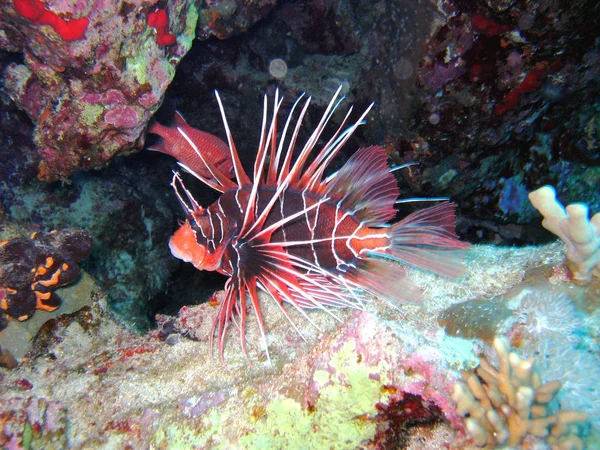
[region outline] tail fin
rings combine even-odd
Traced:
[[[465,268],[462,262],[468,243],[459,241],[454,229],[455,221],[454,209],[456,205],[450,202],[444,202],[437,205],[414,212],[399,222],[391,226],[387,233],[391,235],[391,248],[384,253],[376,253],[372,256],[390,258],[426,269],[448,277],[456,278],[464,272]]]
[[[169,154],[165,143],[165,136],[169,133],[169,128],[164,126],[154,119],[147,129],[147,134],[153,134],[159,137],[157,139],[152,147],[147,147],[148,150],[161,152],[164,153]]]

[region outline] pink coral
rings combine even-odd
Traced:
[[[131,128],[135,127],[139,120],[136,110],[128,106],[124,105],[117,105],[106,112],[104,118],[106,122],[115,126],[115,128]]]
[[[11,64],[4,73],[6,93],[27,113],[34,123],[33,138],[40,154],[39,177],[46,181],[64,179],[77,170],[103,167],[114,154],[142,148],[144,131],[148,122],[159,106],[165,92],[175,73],[174,67],[189,49],[191,39],[176,41],[166,50],[157,45],[156,36],[148,32],[147,15],[157,2],[137,2],[135,7],[124,7],[118,2],[95,2],[56,0],[14,0],[10,2],[0,2],[0,45],[11,51],[23,51],[23,64]],[[184,18],[195,9],[193,0],[173,0],[163,10],[173,19],[168,31],[172,36],[191,35],[191,23]]]

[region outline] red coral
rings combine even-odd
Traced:
[[[33,384],[26,379],[22,378],[18,378],[15,383],[17,387],[23,390],[30,390],[33,388]]]
[[[523,93],[529,93],[535,91],[539,86],[547,74],[547,69],[544,67],[535,69],[527,73],[525,77],[518,87],[509,92],[501,103],[496,106],[494,112],[497,115],[502,115],[507,111],[516,107],[518,104]]]
[[[39,0],[13,0],[13,4],[18,13],[35,24],[42,25],[49,25],[60,35],[63,40],[68,41],[83,39],[90,20],[85,17],[83,18],[68,20],[63,19],[55,13],[46,9],[44,4]]]
[[[395,396],[388,405],[377,403],[376,406],[378,413],[375,419],[377,423],[377,430],[374,438],[371,442],[369,447],[375,449],[398,448],[404,448],[407,444],[409,437],[411,427],[418,426],[431,426],[445,418],[442,410],[435,404],[425,400],[419,395],[412,394],[407,392],[401,392],[396,396],[396,389],[392,387],[386,387],[385,390]]]
[[[483,16],[479,15],[474,15],[471,20],[471,22],[474,27],[478,32],[482,33],[488,37],[492,37],[498,34],[503,33],[509,31],[509,28],[506,26],[497,24],[497,23]]]
[[[148,22],[147,20],[148,26],[157,29],[157,41],[159,46],[165,46],[174,45],[176,42],[176,37],[168,32],[168,28],[169,20],[167,11],[163,9],[159,9],[148,14]]]

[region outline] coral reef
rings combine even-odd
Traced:
[[[196,32],[197,37],[202,40],[208,39],[213,36],[221,40],[226,39],[246,31],[255,23],[266,16],[276,4],[276,0],[255,0],[251,1],[243,0],[208,0],[199,12],[198,25]]]
[[[13,0],[13,5],[19,14],[33,23],[39,25],[50,25],[60,36],[63,40],[68,41],[83,39],[89,23],[88,17],[83,17],[76,19],[64,19],[59,15],[52,11],[48,10],[40,0]]]
[[[544,218],[542,225],[554,234],[562,239],[567,245],[566,263],[576,281],[589,282],[593,276],[600,277],[600,213],[595,214],[590,220],[588,216],[588,207],[580,203],[570,204],[566,208],[557,200],[555,188],[549,186],[545,186],[529,193],[529,198],[534,207],[541,213]]]
[[[5,99],[0,104],[3,125],[0,129],[0,138],[8,145],[0,149],[0,179],[7,181],[0,184],[0,194],[2,205],[13,220],[25,225],[27,235],[36,230],[29,225],[48,230],[74,227],[88,230],[93,235],[93,252],[85,262],[85,270],[91,274],[109,297],[111,304],[123,322],[135,328],[148,329],[158,295],[163,295],[167,281],[178,264],[170,255],[166,243],[177,221],[171,209],[179,206],[172,203],[172,192],[167,181],[174,166],[167,157],[146,160],[146,151],[127,158],[115,158],[110,170],[75,174],[69,184],[40,182],[37,178],[37,153],[29,135],[31,130],[23,113],[17,110],[13,103]],[[0,241],[14,236],[0,237]]]
[[[433,160],[430,166],[412,176],[412,184],[423,189],[446,189],[466,209],[473,207],[478,218],[469,217],[463,224],[462,232],[472,240],[492,239],[496,242],[539,242],[540,238],[526,224],[534,220],[535,212],[527,200],[527,192],[543,183],[553,182],[561,194],[580,199],[597,208],[599,200],[594,187],[598,184],[597,152],[593,151],[598,104],[588,93],[597,91],[598,51],[588,31],[596,28],[597,20],[580,13],[588,2],[579,0],[568,5],[550,4],[543,6],[530,2],[517,2],[505,6],[503,2],[463,3],[448,2],[440,8],[447,15],[427,43],[426,55],[419,64],[418,73],[420,86],[415,93],[416,107],[409,128],[414,137],[394,139],[403,147],[400,156],[406,160]],[[567,50],[559,37],[568,35],[574,39]]]
[[[553,412],[551,403],[561,387],[561,381],[550,381],[543,383],[539,372],[535,370],[534,359],[521,359],[516,353],[512,352],[507,339],[498,338],[493,341],[498,363],[496,368],[487,358],[481,358],[479,366],[474,372],[463,372],[464,382],[460,382],[455,386],[453,398],[457,403],[457,412],[465,417],[465,426],[475,445],[479,447],[493,448],[506,445],[513,447],[527,442],[531,447],[537,438],[542,439],[548,443],[553,450],[566,449],[584,449],[584,425],[587,420],[587,413],[563,409]]]
[[[451,439],[451,425],[461,427],[450,400],[452,377],[448,377],[443,368],[455,363],[455,351],[444,355],[432,349],[443,335],[418,336],[413,326],[401,331],[392,319],[383,321],[365,312],[346,315],[347,323],[336,328],[336,322],[326,314],[316,313],[314,320],[324,334],[315,329],[306,332],[308,344],[298,338],[276,306],[265,301],[268,325],[279,350],[272,367],[263,360],[252,369],[233,345],[227,345],[227,368],[210,359],[207,343],[184,340],[161,342],[153,338],[134,336],[106,317],[86,329],[76,320],[53,329],[40,354],[48,357],[35,359],[15,371],[2,373],[1,411],[6,412],[15,397],[51,402],[58,398],[67,413],[67,426],[61,444],[71,448],[87,448],[114,442],[120,447],[187,447],[286,448],[302,439],[310,446],[340,448],[364,444],[376,448],[381,443],[417,439],[421,431]],[[20,441],[21,422],[14,426],[4,428],[0,439]],[[211,305],[200,305],[198,314],[209,315],[217,311]],[[260,346],[251,345],[253,360],[261,354]],[[61,376],[64,383],[52,383],[49,377]],[[75,388],[82,376],[87,379],[84,387]],[[258,327],[252,323],[252,336],[258,338]],[[36,433],[33,438],[37,444],[45,435]],[[378,346],[372,344],[374,334],[378,336]]]
[[[168,185],[173,164],[166,156],[145,151],[127,158],[111,157],[141,148],[147,122],[162,102],[157,119],[166,124],[178,108],[194,127],[224,137],[212,91],[216,88],[233,111],[229,121],[246,167],[250,167],[258,130],[262,94],[277,89],[289,100],[305,90],[314,97],[306,119],[317,117],[338,85],[359,110],[375,99],[374,116],[356,131],[348,150],[375,144],[384,146],[392,163],[421,162],[395,174],[406,196],[450,195],[461,207],[457,230],[467,240],[499,244],[548,242],[554,237],[543,229],[526,193],[544,184],[554,184],[559,197],[577,199],[599,212],[600,66],[598,1],[503,1],[469,2],[273,0],[139,1],[104,4],[55,0],[13,0],[0,3],[0,70],[4,75],[0,101],[0,230],[4,211],[22,225],[46,230],[79,227],[92,232],[94,248],[79,282],[60,288],[61,307],[52,312],[37,312],[27,321],[0,319],[0,448],[261,448],[302,444],[333,448],[457,449],[473,447],[474,440],[451,394],[462,369],[472,380],[481,353],[500,377],[496,357],[486,346],[497,336],[508,336],[521,369],[534,357],[536,378],[561,381],[552,401],[533,405],[547,423],[548,437],[525,436],[523,447],[578,446],[577,437],[550,444],[553,435],[587,437],[587,448],[600,448],[599,374],[600,278],[577,284],[563,263],[566,246],[559,242],[540,247],[473,246],[468,258],[469,272],[456,284],[411,268],[408,276],[425,291],[423,307],[402,306],[397,310],[369,301],[369,312],[334,311],[340,322],[318,310],[306,312],[318,329],[294,316],[307,342],[298,336],[274,303],[262,298],[273,365],[265,363],[256,322],[248,323],[248,347],[254,367],[247,365],[236,339],[227,340],[224,366],[209,355],[208,336],[216,310],[216,300],[200,305],[224,281],[178,267],[165,244],[177,223],[172,210],[177,207]],[[558,425],[567,410],[585,412],[592,427],[570,424],[564,434]],[[148,335],[134,335],[131,328],[147,328],[160,301],[159,327]],[[75,171],[104,166],[110,160],[110,170],[71,175],[70,184],[36,181],[63,179]],[[504,411],[514,412],[514,402],[504,402]],[[411,204],[399,206],[401,215],[410,212]],[[0,302],[6,301],[8,290],[0,288]],[[22,239],[17,232],[0,240]],[[206,193],[202,205],[215,201]]]
[[[474,246],[468,256],[470,270],[460,282],[440,282],[441,277],[412,269],[408,276],[425,291],[423,308],[409,304],[397,310],[372,298],[369,311],[334,310],[339,321],[321,311],[308,311],[312,325],[293,310],[289,313],[301,329],[306,342],[298,335],[276,304],[261,296],[273,365],[265,360],[257,321],[252,317],[247,324],[247,346],[253,365],[248,364],[235,339],[229,339],[225,346],[225,366],[211,357],[208,339],[220,295],[213,302],[183,308],[178,317],[159,316],[159,328],[144,336],[136,336],[116,323],[106,311],[106,298],[96,294],[93,307],[56,319],[42,328],[34,339],[29,361],[20,363],[19,370],[0,370],[0,414],[7,418],[0,437],[0,443],[32,441],[32,448],[85,448],[107,446],[142,448],[212,447],[217,448],[284,448],[301,441],[313,447],[344,448],[362,446],[366,448],[467,448],[470,438],[465,432],[464,421],[451,397],[461,369],[475,368],[482,346],[475,341],[448,336],[433,318],[435,312],[471,297],[490,297],[509,290],[523,278],[529,267],[560,259],[563,248],[555,244],[539,249],[517,249]],[[33,401],[49,405],[59,401],[68,425],[57,435],[34,426],[23,406]],[[528,314],[530,324],[523,320],[525,310],[537,309],[524,299],[522,309],[511,317],[517,325],[534,331],[542,317]],[[576,372],[561,381],[566,388],[581,383]],[[592,416],[594,404],[581,409]],[[568,399],[559,392],[561,404]],[[556,330],[553,324],[543,330]],[[234,326],[227,332],[238,333]]]
[[[93,241],[88,231],[77,229],[64,229],[50,232],[35,232],[28,238],[15,238],[0,242],[0,314],[23,321],[29,319],[36,309],[52,311],[60,306],[60,297],[54,292],[57,288],[71,283],[77,279],[80,273],[79,262],[89,256]]]
[[[199,10],[193,1],[186,0],[170,1],[166,9],[154,11],[155,0],[144,1],[138,6],[125,6],[118,2],[111,2],[99,8],[95,3],[43,2],[39,0],[16,0],[1,4],[0,47],[10,51],[24,52],[24,63],[11,63],[4,71],[4,87],[11,97],[29,116],[35,125],[34,139],[40,155],[39,177],[46,181],[67,178],[73,171],[101,167],[116,154],[141,148],[145,126],[160,104],[164,93],[175,73],[175,67],[191,46]]]

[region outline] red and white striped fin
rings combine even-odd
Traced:
[[[321,151],[313,163],[315,167],[309,167],[305,172],[302,179],[299,184],[302,186],[316,186],[321,182],[324,172],[328,166],[348,140],[360,125],[364,123],[365,118],[375,104],[372,102],[355,123],[350,127],[341,132],[352,109],[351,107],[346,117],[335,135],[337,137],[328,143]]]
[[[396,307],[400,304],[405,303],[412,303],[421,304],[423,300],[423,294],[420,288],[413,283],[407,276],[405,268],[398,263],[381,259],[369,258],[361,261],[357,267],[350,269],[346,276],[347,279],[351,281],[357,286],[370,292],[390,304]]]
[[[342,88],[342,86],[340,85],[327,107],[319,123],[305,144],[302,150],[296,159],[289,173],[286,178],[288,178],[288,183],[292,185],[299,183],[303,173],[304,166],[310,154],[316,145],[327,124],[332,116],[339,103],[337,99]],[[320,153],[328,151],[325,147]]]
[[[238,187],[250,186],[252,183],[242,166],[227,120],[223,106],[218,92],[215,89],[215,93],[225,129],[233,165]]]
[[[290,169],[291,161],[302,120],[310,102],[310,98],[308,98],[299,116],[280,170],[277,180],[277,190],[269,202],[248,228],[244,227],[241,235],[246,238],[251,236],[253,230],[262,228],[273,207],[283,192],[291,186],[300,187],[303,177],[302,170],[311,152],[316,145],[324,129],[340,102],[337,98],[341,90],[340,86],[327,107],[318,125],[307,141]],[[323,162],[314,168],[315,172],[314,177],[304,179],[306,185],[320,177],[325,168],[346,142],[359,125],[363,123],[364,118],[374,104],[371,104],[354,125],[342,132],[345,121],[335,134],[336,138],[329,141],[328,146],[324,147],[317,157]],[[276,118],[273,117],[271,129],[273,133],[273,140],[276,133]],[[274,116],[279,109],[280,103],[276,97],[274,112]],[[249,201],[247,209],[254,209],[255,204]],[[263,118],[263,135],[265,126]],[[261,148],[265,147],[261,140]],[[255,173],[263,173],[255,169]],[[257,162],[263,159],[257,158]]]
[[[244,235],[250,226],[258,221],[255,217],[256,203],[258,196],[258,192],[259,188],[263,187],[262,179],[267,153],[267,146],[270,141],[273,147],[276,147],[277,133],[276,127],[277,121],[277,116],[282,102],[279,98],[279,93],[277,89],[275,96],[274,105],[273,118],[270,125],[268,133],[266,133],[266,122],[268,111],[268,101],[265,93],[263,107],[263,120],[261,130],[261,137],[255,161],[252,187],[248,201],[245,210],[244,220],[239,231],[240,235]]]
[[[266,286],[270,286],[269,293],[275,298],[282,310],[285,311],[284,301],[291,305],[313,325],[318,329],[316,325],[310,318],[304,309],[303,302],[310,298],[302,289],[294,279],[288,276],[282,276],[278,270],[274,269],[265,271],[265,276],[261,276],[261,282]],[[335,319],[340,321],[339,318],[323,305],[317,306]],[[318,307],[313,305],[313,308]],[[276,294],[273,296],[273,292]],[[286,311],[286,316],[288,316]]]
[[[173,172],[173,177],[171,183],[171,185],[184,211],[187,212],[187,215],[201,214],[204,210],[197,202],[191,193],[187,189],[184,184],[178,172]],[[187,204],[179,192],[179,188],[183,189],[186,196],[191,205],[191,207]]]
[[[287,279],[293,280],[298,295],[294,297],[300,306],[307,308],[314,308],[321,309],[331,314],[325,307],[329,306],[336,307],[347,307],[355,309],[364,309],[364,305],[358,296],[348,295],[349,291],[342,275],[331,273],[317,265],[281,250],[273,249],[265,249],[260,252],[264,257],[265,263],[274,268]]]
[[[247,360],[250,361],[247,351],[245,334],[247,315],[247,304],[246,300],[248,295],[256,316],[263,345],[267,358],[270,364],[270,356],[268,351],[264,321],[257,292],[256,277],[249,280],[242,280],[229,278],[225,285],[225,296],[223,301],[219,304],[219,308],[215,319],[212,326],[209,341],[209,346],[212,354],[212,350],[214,346],[214,336],[217,335],[217,346],[219,353],[220,360],[224,365],[224,349],[227,330],[230,322],[234,322],[239,330],[240,334],[240,343],[244,354]],[[235,318],[236,315],[240,317],[240,322],[238,323]]]
[[[396,213],[394,207],[399,191],[396,180],[389,170],[385,149],[377,146],[359,149],[330,180],[326,188],[326,195],[336,199],[340,198],[345,209],[353,212],[357,217],[368,225],[375,224],[381,224],[395,217]]]
[[[277,183],[278,186],[289,184],[289,178],[288,178],[290,170],[292,158],[299,133],[303,120],[306,114],[312,98],[308,97],[300,113],[298,118],[288,145],[287,150],[284,156],[282,165],[278,172]]]
[[[386,233],[391,236],[391,246],[383,253],[377,253],[380,257],[395,259],[449,277],[456,278],[464,272],[465,268],[462,263],[468,243],[460,241],[454,230],[455,216],[454,212],[456,205],[450,202],[444,202],[437,205],[420,210],[413,213],[386,229]]]
[[[279,168],[284,145],[289,127],[292,121],[293,115],[297,106],[306,93],[302,93],[295,101],[287,117],[275,154],[271,151],[268,173],[266,179],[266,184],[272,186],[277,183],[277,177],[279,173]],[[291,143],[292,148],[295,143]],[[297,131],[295,135],[297,138]],[[273,146],[271,150],[273,150]]]
[[[351,106],[347,112],[338,129],[323,148],[319,154],[304,172],[300,184],[303,186],[308,186],[312,187],[320,184],[323,171],[325,170],[332,158],[328,158],[332,151],[336,146],[336,141],[345,133],[350,131],[350,128],[343,130],[353,110],[353,106]],[[342,98],[338,101],[341,102]]]
[[[282,291],[280,286],[275,283],[272,279],[268,278],[258,279],[257,286],[267,294],[273,298],[288,321],[304,341],[306,339],[296,324],[290,316],[287,310],[284,306],[284,301],[293,304],[289,300],[287,295]],[[296,308],[304,317],[311,324],[321,331],[319,328],[309,316],[300,308]]]
[[[230,277],[225,284],[225,296],[223,300],[219,305],[219,308],[211,329],[209,340],[209,345],[211,356],[214,343],[214,337],[217,333],[217,344],[222,364],[225,358],[223,358],[225,338],[228,327],[232,317],[234,308],[237,303],[239,296],[239,288],[235,288]]]

